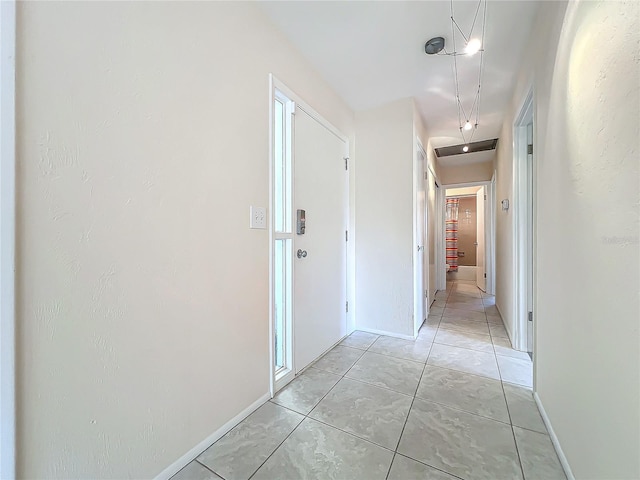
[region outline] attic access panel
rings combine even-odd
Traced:
[[[498,139],[485,140],[466,144],[469,148],[468,152],[463,151],[464,144],[457,145],[438,148],[434,149],[438,157],[444,157],[448,156],[472,153],[493,150],[496,148]]]

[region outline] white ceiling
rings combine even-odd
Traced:
[[[447,50],[452,50],[452,38],[449,1],[267,1],[259,3],[260,7],[311,63],[352,109],[356,111],[376,107],[401,98],[414,97],[435,148],[462,143],[455,100],[452,57],[424,54],[424,44],[431,37],[444,36]],[[536,11],[538,1],[500,1],[488,0],[483,74],[479,126],[473,141],[497,138],[502,123],[503,113],[510,100],[517,71]],[[471,57],[457,56],[461,99],[465,109],[470,110],[477,87],[480,54]],[[470,28],[478,1],[454,1],[454,17],[466,33]]]

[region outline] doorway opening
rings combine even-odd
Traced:
[[[493,252],[494,236],[493,230],[494,216],[493,182],[475,182],[465,184],[445,185],[442,193],[444,206],[445,222],[441,235],[444,240],[445,262],[443,269],[445,273],[447,281],[462,280],[475,283],[479,289],[488,294],[494,295],[494,280],[495,264]]]
[[[271,93],[270,243],[271,365],[271,395],[275,393],[347,335],[347,319],[349,308],[347,300],[347,246],[349,239],[349,172],[348,157],[349,147],[347,138],[280,82],[271,76]]]

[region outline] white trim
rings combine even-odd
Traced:
[[[573,474],[569,463],[562,449],[557,436],[554,431],[549,418],[543,406],[540,398],[537,392],[534,392],[533,395],[539,411],[549,434],[551,441],[568,480],[576,480]]]
[[[397,338],[408,340],[414,340],[417,338],[416,336],[400,334],[392,332],[381,330],[358,326],[356,330],[374,334],[382,335]]]
[[[469,182],[450,184],[440,185],[446,189],[461,188],[487,185],[490,183],[490,179],[485,181],[481,181]]]
[[[315,120],[337,137],[348,145],[349,145],[349,139],[337,128],[329,122],[320,114],[276,77],[272,74],[269,74],[273,87],[285,94],[289,98],[296,103],[296,108],[300,108]]]
[[[269,141],[269,206],[267,214],[268,220],[268,239],[269,243],[268,247],[269,257],[269,323],[268,327],[269,333],[269,394],[271,399],[275,395],[276,389],[276,373],[274,368],[275,360],[275,346],[274,342],[275,330],[275,326],[273,293],[274,289],[273,282],[274,270],[273,272],[274,246],[274,236],[273,227],[274,223],[273,206],[274,187],[273,170],[274,145],[273,136],[274,110],[275,88],[273,82],[273,77],[270,73],[269,78],[269,105],[268,109],[269,115],[268,121]]]
[[[16,369],[15,356],[15,235],[15,166],[16,162],[15,149],[16,138],[15,131],[15,88],[16,4],[14,0],[0,1],[0,426],[0,479],[16,478],[16,408],[15,373]]]
[[[156,480],[168,480],[198,456],[205,450],[251,414],[271,398],[269,393],[265,393],[249,406],[210,435],[201,441],[155,477]]]
[[[531,89],[526,96],[513,126],[513,150],[514,154],[513,169],[513,203],[512,207],[513,215],[513,264],[514,292],[512,317],[513,321],[513,345],[515,350],[527,351],[527,281],[526,277],[527,267],[527,247],[526,243],[527,235],[527,205],[525,197],[527,188],[526,181],[526,172],[520,167],[526,163],[526,147],[527,143],[526,132],[526,125],[533,120],[533,90]],[[535,204],[535,190],[533,200]]]

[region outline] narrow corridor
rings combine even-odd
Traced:
[[[492,297],[484,294],[472,282],[448,282],[446,292],[439,292],[416,342],[356,331],[320,359],[295,380],[204,452],[175,476],[174,480],[201,479],[304,479],[308,478],[357,479],[521,479],[532,480],[565,478],[564,474],[532,396],[532,364],[527,354],[512,349]]]

